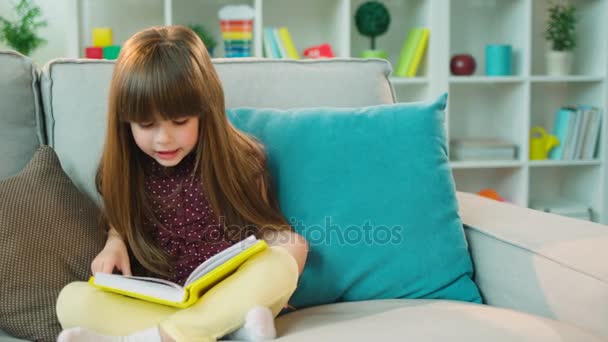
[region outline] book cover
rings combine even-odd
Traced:
[[[397,66],[395,70],[395,76],[403,77],[407,77],[409,66],[415,54],[418,43],[422,36],[423,32],[423,27],[418,27],[410,30],[405,40],[402,48]]]
[[[574,159],[578,160],[583,159],[583,154],[584,144],[586,139],[586,135],[588,135],[589,127],[590,122],[593,115],[592,110],[592,106],[584,105],[579,107],[581,110],[581,117],[577,140],[575,145],[576,145],[574,156]]]
[[[254,236],[250,236],[208,259],[196,268],[190,275],[183,286],[166,280],[149,277],[140,277],[98,273],[89,279],[89,284],[103,290],[147,301],[179,308],[185,308],[192,305],[209,289],[230,275],[241,265],[251,257],[269,247],[264,240],[257,240]]]
[[[414,54],[410,63],[408,67],[407,77],[415,77],[427,47],[430,33],[429,29],[423,27],[422,32],[415,49]]]
[[[556,147],[551,150],[549,154],[549,159],[554,160],[562,160],[564,155],[564,149],[568,133],[570,122],[572,116],[573,109],[569,107],[562,107],[557,110],[554,121],[553,126],[553,130],[552,134],[558,137],[559,143]]]
[[[275,42],[279,52],[279,58],[287,58],[287,52],[285,47],[280,37],[278,28],[272,28],[272,30]]]
[[[263,33],[263,56],[267,58],[274,58],[272,46],[271,37],[268,30],[264,28]]]
[[[496,138],[455,138],[450,141],[450,158],[455,161],[476,160],[516,160],[517,158],[518,146],[517,145],[505,140]]]
[[[284,46],[287,54],[288,59],[289,58],[296,59],[300,59],[297,49],[296,49],[290,34],[288,28],[283,26],[278,29],[279,35]]]
[[[280,58],[280,51],[274,36],[274,31],[272,27],[268,27],[263,30],[265,31],[264,32],[265,40],[267,40],[269,47],[271,51],[271,58]]]
[[[596,152],[596,148],[599,139],[601,127],[602,112],[598,107],[594,107],[591,111],[591,117],[589,121],[588,131],[585,137],[584,145],[583,147],[582,158],[589,160],[595,158]]]
[[[576,108],[573,113],[574,115],[573,119],[571,120],[571,124],[569,128],[568,135],[566,139],[566,143],[564,153],[564,158],[562,159],[569,160],[574,160],[575,155],[576,143],[578,136],[580,128],[582,116],[582,112],[580,108]]]

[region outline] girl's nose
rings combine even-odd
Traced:
[[[171,134],[169,130],[165,127],[161,126],[157,131],[155,137],[155,142],[158,144],[166,144],[170,142],[171,140]]]

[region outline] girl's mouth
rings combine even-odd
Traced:
[[[174,149],[176,150],[166,151],[158,151],[156,152],[159,157],[159,158],[167,160],[169,160],[175,157],[177,154],[179,150],[180,149]]]

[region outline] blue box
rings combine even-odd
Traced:
[[[512,49],[511,45],[497,44],[486,45],[486,75],[491,76],[508,76],[512,75]]]

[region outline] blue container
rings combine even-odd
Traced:
[[[512,75],[512,49],[511,45],[492,44],[486,46],[486,75],[491,76],[507,76]]]

